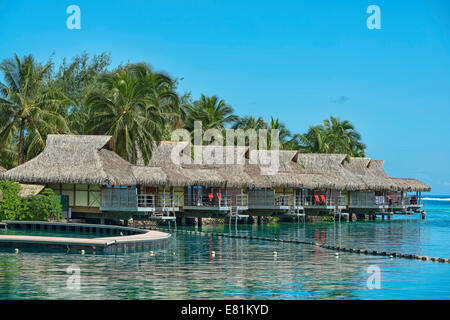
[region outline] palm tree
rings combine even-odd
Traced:
[[[235,122],[232,127],[232,129],[241,129],[245,130],[252,129],[256,130],[265,129],[267,126],[267,124],[261,117],[255,118],[252,116],[245,116],[243,117],[239,117]]]
[[[173,80],[167,75],[165,73],[153,71],[149,65],[144,63],[129,65],[129,70],[136,74],[138,78],[144,81],[149,91],[147,105],[148,108],[152,108],[158,110],[165,115],[166,119],[167,120],[174,124],[178,122],[181,116],[180,98],[176,92],[175,80]]]
[[[350,146],[350,150],[349,155],[352,157],[365,157],[365,151],[366,145],[363,143],[359,141],[352,141],[351,145]]]
[[[221,100],[216,96],[209,97],[202,94],[200,100],[194,101],[194,103],[185,107],[186,117],[185,124],[185,128],[192,133],[194,132],[194,122],[198,121],[201,122],[203,131],[210,129],[217,129],[221,130],[225,129],[225,126],[237,120],[237,116],[233,115],[233,108],[226,104],[225,100]]]
[[[293,134],[290,138],[289,140],[285,141],[282,145],[283,149],[286,150],[300,150],[302,145],[302,141],[301,136],[300,134]]]
[[[25,163],[25,152],[29,157],[39,152],[44,148],[47,134],[52,133],[68,133],[69,129],[64,118],[60,113],[62,107],[67,101],[66,97],[59,91],[50,89],[45,83],[53,65],[49,63],[43,66],[35,61],[32,55],[25,56],[22,60],[16,55],[11,59],[6,59],[0,64],[0,68],[4,76],[4,83],[0,81],[0,150],[4,150],[13,142],[15,137],[18,136],[18,165]]]
[[[90,92],[100,89],[98,79],[99,75],[107,71],[107,67],[111,64],[111,57],[109,53],[104,52],[91,57],[86,53],[75,56],[69,64],[65,58],[57,71],[50,80],[50,85],[54,88],[61,90],[66,96],[70,98],[72,103],[64,110],[64,116],[72,132],[78,134],[84,134],[84,127],[88,119],[88,110],[86,100]]]
[[[310,127],[307,133],[298,136],[300,143],[300,151],[304,152],[321,153],[341,153],[356,157],[362,157],[365,153],[365,146],[361,141],[361,135],[355,130],[353,125],[348,121],[342,121],[332,116],[330,118],[323,121],[323,125],[313,126]]]
[[[329,148],[327,144],[327,138],[323,126],[318,126],[310,126],[309,130],[304,134],[297,135],[299,139],[300,143],[299,151],[307,153],[329,153]]]
[[[287,128],[284,123],[280,122],[278,118],[274,119],[276,118],[271,117],[270,122],[267,126],[268,134],[268,149],[272,148],[271,134],[271,130],[278,130],[279,140],[279,145],[280,149],[286,149],[289,145],[291,141],[291,138],[292,134]]]
[[[18,154],[17,150],[18,144],[16,143],[12,143],[8,145],[4,148],[5,149],[0,150],[0,166],[5,167],[3,168],[9,169],[14,167],[17,166],[17,158],[18,160],[17,154]]]
[[[102,90],[93,92],[88,96],[87,103],[90,109],[90,116],[86,126],[89,133],[98,134],[105,134],[113,136],[115,140],[116,150],[123,158],[135,164],[140,154],[146,164],[150,160],[152,143],[159,141],[168,116],[173,107],[174,93],[170,91],[170,79],[163,74],[154,74],[147,65],[140,64],[127,66],[116,71],[102,75],[99,80],[102,85]]]
[[[331,116],[330,115],[330,119],[324,120],[323,125],[327,136],[327,140],[331,153],[342,153],[347,154],[351,156],[355,155],[364,154],[365,145],[361,142],[361,138],[360,134],[356,131],[352,123],[346,120],[342,121],[338,118]]]
[[[244,130],[244,141],[245,145],[250,145],[250,137],[249,133],[253,131],[256,135],[259,130],[267,128],[267,124],[261,117],[255,118],[252,116],[246,116],[242,117],[237,117],[231,128],[234,130]],[[235,143],[242,143],[236,137]],[[255,140],[257,146],[260,141]],[[257,136],[254,137],[257,138]]]

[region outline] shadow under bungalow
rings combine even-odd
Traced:
[[[151,219],[172,221],[176,219],[183,224],[187,218],[219,217],[229,219],[230,223],[253,216],[277,216],[296,221],[312,220],[318,216],[328,215],[349,221],[374,219],[376,215],[409,214],[422,211],[422,193],[432,190],[429,186],[415,179],[391,178],[383,169],[384,161],[367,158],[349,158],[342,154],[308,154],[295,151],[279,151],[279,166],[275,174],[266,175],[264,166],[251,161],[252,157],[268,157],[271,151],[251,150],[247,147],[223,147],[209,148],[207,152],[222,152],[224,156],[230,152],[237,158],[244,159],[240,163],[203,165],[190,163],[190,144],[183,142],[162,142],[154,148],[151,160],[147,165],[140,163],[132,165],[114,152],[114,142],[111,136],[48,135],[45,150],[33,159],[0,175],[4,179],[14,180],[26,184],[40,185],[51,188],[60,198],[66,215],[79,219],[95,219],[103,224],[107,220]],[[174,155],[179,161],[173,161]]]

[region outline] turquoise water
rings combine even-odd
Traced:
[[[168,246],[152,255],[146,252],[130,253],[123,255],[86,255],[57,253],[25,252],[17,254],[0,250],[0,299],[450,299],[450,265],[439,263],[346,253],[338,253],[306,245],[227,238],[214,238],[191,235],[176,234]],[[211,231],[256,234],[281,238],[296,238],[363,248],[450,258],[450,195],[447,200],[426,200],[427,220],[422,220],[417,216],[399,216],[390,221],[382,221],[354,223],[276,224],[260,226],[238,226],[238,230],[228,230],[228,226],[205,226],[203,230]],[[368,266],[379,266],[381,273],[380,289],[367,289]],[[71,264],[80,268],[80,289],[67,286],[69,275],[66,271]],[[274,256],[272,251],[277,251],[278,255]]]

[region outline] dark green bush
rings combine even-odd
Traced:
[[[3,199],[0,203],[0,220],[16,220],[17,216],[23,212],[23,199],[18,197],[18,193],[21,187],[18,183],[10,181],[4,180],[0,180],[0,190],[2,190],[3,195]]]
[[[37,221],[60,220],[62,219],[62,207],[59,199],[51,189],[46,189],[40,194],[23,199],[18,196],[18,192],[20,191],[20,185],[16,182],[4,180],[0,180],[0,189],[3,193],[3,199],[0,203],[0,220],[18,220]]]

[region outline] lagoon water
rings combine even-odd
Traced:
[[[4,249],[0,253],[0,299],[450,299],[450,264],[347,253],[339,253],[306,245],[228,238],[219,238],[180,234],[175,234],[169,245],[151,255],[147,252],[131,253],[119,255],[87,255],[49,252],[23,252],[16,254]],[[442,197],[430,197],[425,202],[427,220],[421,220],[419,216],[396,216],[392,220],[351,223],[337,222],[307,224],[283,223],[258,226],[238,226],[237,231],[233,226],[230,231],[227,226],[204,226],[202,230],[229,233],[255,234],[286,239],[296,238],[360,248],[426,255],[432,257],[450,258],[450,196]],[[367,288],[367,280],[371,274],[367,272],[369,266],[378,266],[381,272],[380,289]],[[73,286],[73,280],[67,272],[69,266],[80,267],[80,287]]]

